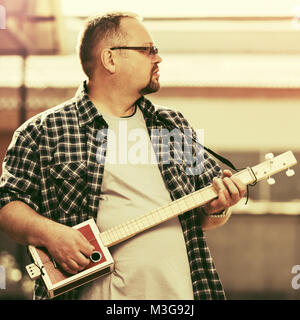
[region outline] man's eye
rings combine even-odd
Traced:
[[[149,55],[150,54],[150,50],[148,49],[141,49],[140,52],[144,52],[142,53]]]

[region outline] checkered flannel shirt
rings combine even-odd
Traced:
[[[86,220],[97,216],[104,166],[97,161],[97,154],[105,157],[107,144],[96,136],[100,129],[107,128],[106,122],[88,97],[85,82],[78,90],[74,98],[56,107],[50,109],[30,119],[16,130],[3,162],[3,170],[0,185],[0,208],[12,201],[18,200],[24,202],[40,214],[48,218],[69,226],[73,226]],[[195,299],[225,299],[225,295],[202,231],[200,217],[202,212],[200,207],[179,216],[186,244]],[[204,171],[200,174],[195,175],[187,174],[187,166],[184,162],[180,163],[172,162],[168,163],[158,162],[163,179],[172,199],[175,200],[209,184],[215,176],[220,176],[221,172],[220,168],[213,159],[204,152],[204,158],[200,165]],[[180,129],[191,128],[181,113],[162,108],[156,109],[148,99],[141,97],[136,103],[142,112],[149,132],[153,134],[152,129],[166,128],[171,129],[175,127]],[[46,290],[41,280],[36,280],[34,299],[47,299]],[[153,145],[155,140],[158,145],[153,146],[156,153],[157,159],[162,159],[164,150],[160,139],[151,139]],[[77,299],[80,288],[66,293],[54,299]],[[169,149],[173,155],[177,152],[173,141]],[[189,140],[194,154],[196,150],[195,143]]]

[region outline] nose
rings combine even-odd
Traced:
[[[157,54],[153,56],[154,63],[158,63],[157,64],[162,62],[163,61],[162,57],[158,54]]]

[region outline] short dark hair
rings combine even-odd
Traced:
[[[87,20],[80,35],[77,48],[81,64],[84,72],[89,79],[92,78],[95,64],[95,56],[97,52],[98,45],[104,41],[112,41],[111,45],[114,45],[114,41],[122,39],[126,38],[126,34],[120,30],[120,22],[122,18],[134,18],[140,20],[142,19],[136,14],[128,12],[111,12],[103,15],[99,15],[93,16]]]

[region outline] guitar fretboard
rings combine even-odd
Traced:
[[[128,239],[139,233],[177,216],[195,208],[204,205],[217,197],[217,194],[212,185],[211,185],[183,197],[157,209],[151,211],[103,232],[100,235],[104,245],[109,247]],[[251,184],[256,180],[249,168],[235,174],[240,180],[246,184]]]

